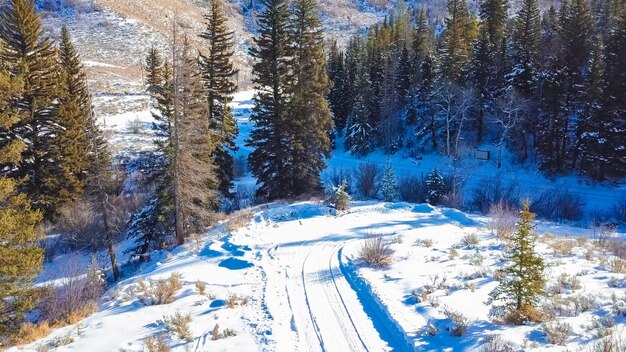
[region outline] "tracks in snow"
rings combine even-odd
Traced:
[[[293,323],[298,336],[298,351],[335,352],[367,352],[391,350],[387,342],[380,337],[374,323],[340,269],[338,253],[344,243],[340,242],[323,241],[321,242],[305,242],[299,246],[289,247],[279,247],[274,254],[277,260],[287,260],[284,266],[288,299],[293,315]]]

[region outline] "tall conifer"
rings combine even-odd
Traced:
[[[213,158],[218,167],[217,171],[219,179],[219,189],[222,194],[229,195],[233,182],[233,173],[234,161],[231,153],[237,150],[235,139],[238,133],[238,127],[234,118],[229,104],[232,100],[232,95],[237,89],[237,85],[231,81],[238,71],[233,68],[232,58],[234,54],[234,33],[228,29],[220,0],[211,0],[211,9],[205,18],[207,22],[205,31],[200,36],[206,40],[206,52],[200,54],[200,64],[205,93],[207,96],[209,121],[213,136],[212,138],[217,138]]]

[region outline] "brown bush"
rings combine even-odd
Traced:
[[[388,267],[392,262],[392,256],[394,252],[389,243],[383,239],[383,235],[373,235],[366,239],[360,250],[359,255],[360,259],[367,264],[376,267]]]
[[[143,280],[138,281],[133,291],[138,295],[139,301],[146,305],[155,305],[168,304],[174,302],[174,297],[177,291],[183,287],[180,281],[183,277],[178,273],[172,273],[169,278],[158,280],[150,280],[147,282]]]
[[[422,175],[423,176],[413,176],[401,178],[398,183],[398,190],[402,201],[413,203],[422,203],[426,202],[426,200],[428,189],[426,182],[426,178]]]
[[[227,302],[227,306],[231,309],[232,309],[238,306],[242,306],[247,304],[249,300],[248,297],[240,296],[234,293],[229,295]]]
[[[11,344],[17,345],[21,345],[28,344],[45,337],[51,333],[52,329],[48,321],[43,321],[37,324],[27,323],[23,323],[18,331],[12,336],[10,340]]]
[[[189,314],[184,315],[178,312],[171,316],[165,316],[163,320],[167,330],[172,334],[177,337],[188,342],[193,341],[193,337],[191,333],[190,326],[192,319]]]
[[[561,240],[550,243],[550,247],[553,249],[555,254],[561,256],[571,256],[574,248],[576,247],[576,242],[573,240]]]
[[[226,228],[231,232],[235,231],[243,227],[250,222],[254,215],[253,209],[248,208],[237,211],[230,215],[226,225]]]
[[[206,293],[206,286],[207,286],[205,282],[198,280],[195,282],[196,289],[199,295],[205,295]]]
[[[144,342],[144,347],[146,352],[170,352],[170,349],[163,335],[164,334],[160,334],[156,337],[152,336],[147,337]]]
[[[626,274],[626,260],[616,257],[612,259],[611,264],[611,271],[615,273]]]

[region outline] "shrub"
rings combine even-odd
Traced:
[[[560,241],[555,241],[550,244],[550,246],[554,251],[556,255],[563,256],[571,256],[574,248],[576,247],[576,242],[572,240],[558,240]]]
[[[509,343],[504,340],[501,335],[489,334],[486,338],[487,342],[485,343],[481,349],[482,352],[512,352],[516,349]]]
[[[616,257],[612,259],[611,264],[611,271],[615,273],[626,274],[626,260]]]
[[[254,216],[254,213],[251,209],[247,208],[246,209],[242,209],[235,212],[231,214],[226,225],[227,230],[231,232],[235,231],[245,226]]]
[[[458,191],[450,191],[443,196],[441,204],[445,207],[458,209],[462,209],[464,204],[464,200],[462,194]]]
[[[242,306],[247,304],[249,299],[247,298],[249,297],[240,296],[234,293],[229,295],[227,302],[228,307],[232,309],[238,306]]]
[[[400,179],[398,183],[398,187],[400,198],[403,201],[413,203],[422,203],[426,202],[427,192],[426,178],[423,175],[419,177],[415,176],[405,177]]]
[[[614,334],[613,330],[609,330],[609,332],[607,336],[594,343],[590,350],[592,352],[626,352],[626,340],[622,336]]]
[[[51,333],[52,329],[50,326],[49,322],[45,320],[37,324],[27,322],[22,324],[17,332],[10,339],[12,344],[17,345],[21,345],[28,344],[45,337]]]
[[[567,340],[572,332],[572,328],[570,324],[557,322],[550,324],[546,324],[543,329],[543,330],[546,335],[546,339],[548,343],[553,344],[560,345],[564,345]]]
[[[493,204],[502,203],[511,208],[518,204],[520,199],[518,187],[515,183],[504,184],[500,176],[494,176],[481,179],[478,184],[478,185],[472,192],[472,200],[469,202],[471,207],[483,213],[487,213]]]
[[[144,342],[144,348],[146,352],[170,352],[169,346],[166,342],[163,334],[159,334],[157,337],[151,336],[147,337]]]
[[[452,310],[448,307],[444,307],[443,312],[446,317],[452,321],[448,328],[452,336],[459,337],[463,336],[466,332],[469,325],[469,321],[467,317],[460,313]]]
[[[100,271],[95,265],[95,261],[93,261],[87,270],[83,267],[79,257],[74,256],[67,259],[65,265],[59,268],[60,284],[56,286],[49,286],[43,289],[40,301],[38,306],[41,319],[50,321],[52,323],[73,324],[91,314],[96,310],[96,303],[104,291],[104,280]]]
[[[219,330],[219,326],[220,325],[216,324],[213,329],[212,332],[212,340],[219,340],[220,338]]]
[[[167,330],[172,334],[177,337],[188,342],[193,341],[193,337],[190,330],[190,324],[192,320],[190,314],[184,315],[178,312],[171,316],[164,316],[163,320]]]
[[[205,282],[198,280],[197,280],[195,284],[196,289],[199,295],[205,295],[206,291],[206,286],[207,286]]]
[[[582,216],[584,203],[580,196],[567,189],[552,189],[542,193],[542,194],[533,201],[531,210],[536,213],[541,217],[550,220],[557,221],[561,221],[565,220],[572,221],[580,220]]]
[[[378,191],[377,187],[377,183],[380,173],[380,168],[375,164],[367,162],[369,163],[361,163],[356,172],[355,175],[356,186],[361,196],[366,199],[374,199]]]
[[[139,301],[146,305],[155,305],[168,304],[173,302],[175,293],[182,288],[181,280],[182,276],[177,273],[172,273],[168,279],[154,280],[147,280],[149,281],[139,280],[133,291],[139,296]]]
[[[138,117],[128,121],[126,126],[129,131],[134,134],[138,134],[143,133],[145,129],[145,125],[143,121],[141,121]]]
[[[373,235],[366,239],[359,252],[360,259],[367,264],[376,267],[385,267],[390,265],[392,261],[393,250],[388,242],[384,240],[382,235]]]
[[[327,188],[326,187],[327,194],[332,194],[338,185],[341,185],[345,180],[350,186],[352,179],[352,175],[354,174],[354,170],[350,169],[338,168],[333,168],[325,173],[325,181]],[[350,192],[350,189],[346,189],[347,192]]]
[[[480,242],[478,236],[475,234],[466,234],[462,239],[462,244],[467,247],[472,248],[476,247],[479,243]]]
[[[452,260],[454,260],[459,254],[457,249],[453,247],[451,247],[449,255],[449,259]]]
[[[81,199],[68,206],[62,207],[59,211],[59,216],[56,225],[56,230],[63,234],[63,239],[72,250],[82,250],[91,249],[91,250],[103,248],[105,244],[105,236],[98,236],[97,234],[102,233],[102,228],[99,215],[94,210],[93,204],[85,199]]]
[[[417,244],[423,246],[427,248],[429,248],[433,246],[434,242],[432,239],[418,239],[414,242]]]
[[[613,209],[613,216],[617,221],[623,223],[621,224],[626,224],[626,197],[624,197],[614,204]]]
[[[490,205],[488,215],[490,219],[487,226],[489,230],[502,240],[508,240],[515,231],[515,227],[517,220],[517,214],[505,201],[500,201]]]

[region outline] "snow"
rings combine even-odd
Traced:
[[[495,324],[489,316],[488,295],[497,286],[496,269],[503,267],[504,244],[487,229],[488,218],[456,210],[419,204],[358,201],[349,211],[339,213],[318,202],[272,203],[249,208],[250,218],[238,229],[232,229],[227,220],[184,246],[156,252],[130,276],[110,287],[100,301],[97,312],[77,324],[56,330],[48,337],[29,345],[12,348],[7,351],[36,351],[42,346],[51,346],[62,337],[73,336],[73,343],[57,347],[54,351],[142,351],[145,338],[165,333],[164,317],[177,313],[190,314],[193,341],[189,343],[168,335],[167,342],[172,351],[447,351],[480,350],[488,334],[497,334],[520,350],[559,351],[588,349],[595,341],[594,320],[611,316],[615,321],[615,332],[626,331],[626,317],[617,314],[626,310],[626,278],[610,270],[612,254],[595,245],[593,231],[587,228],[541,221],[537,222],[538,251],[547,264],[548,287],[553,287],[563,274],[579,279],[580,288],[562,288],[560,298],[590,297],[594,302],[587,311],[558,315],[556,321],[569,323],[573,330],[564,347],[547,344],[542,323],[517,326]],[[129,121],[140,120],[146,127],[153,122],[145,96],[102,96],[95,99],[99,118],[120,156],[129,158],[154,149],[153,136],[149,130],[134,135],[128,128]],[[573,176],[550,180],[531,169],[518,169],[507,163],[500,171],[493,163],[471,160],[466,188],[477,184],[480,178],[501,172],[504,179],[524,181],[521,188],[529,194],[560,185],[574,188],[585,197],[589,209],[610,207],[613,201],[624,194],[624,186],[586,185]],[[154,306],[142,304],[136,291],[138,281],[165,279],[174,273],[182,275],[182,286],[172,303]],[[392,264],[383,270],[365,266],[359,259],[359,252],[365,238],[378,233],[389,241],[394,251]],[[450,161],[435,155],[423,155],[420,161],[399,153],[390,157],[397,176],[428,172],[436,166],[445,172]],[[251,151],[244,144],[252,126],[250,120],[253,92],[242,92],[236,96],[232,106],[240,128],[238,156],[245,156]],[[351,169],[366,160],[384,166],[389,156],[377,151],[360,160],[341,150],[335,150],[323,177],[338,168]],[[65,254],[47,265],[37,284],[61,283],[67,272],[62,270],[72,259],[87,263],[89,254]],[[462,314],[470,320],[467,333],[454,338],[447,329],[452,323],[443,311],[444,307]],[[575,244],[571,255],[557,255],[552,245],[562,239]],[[233,329],[238,335],[213,341],[212,329],[217,324],[222,329]],[[118,259],[125,263],[131,240],[117,244]],[[232,294],[247,299],[247,303],[229,308],[227,303]],[[255,181],[249,174],[237,180],[238,187],[252,187]],[[466,235],[476,235],[479,240],[476,246],[461,244]],[[195,284],[199,280],[207,284],[207,295],[199,295]],[[423,303],[420,294],[428,285],[435,287]],[[612,237],[620,242],[626,240],[626,233],[616,232]],[[541,301],[546,305],[560,295],[552,293]],[[106,263],[105,251],[97,253],[98,263]],[[435,337],[428,334],[429,326],[439,330]]]

